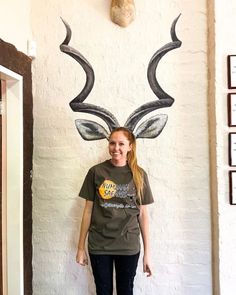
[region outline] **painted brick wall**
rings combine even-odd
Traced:
[[[83,204],[77,195],[86,172],[90,166],[108,157],[106,141],[86,142],[82,140],[75,129],[74,122],[76,118],[92,118],[85,115],[73,113],[67,104],[77,95],[84,85],[85,77],[83,70],[70,58],[59,51],[59,45],[65,37],[65,30],[59,18],[61,16],[69,22],[73,32],[71,44],[82,52],[94,67],[96,79],[94,88],[87,101],[104,107],[115,113],[119,121],[123,123],[133,110],[144,103],[155,99],[146,79],[146,71],[149,60],[156,49],[170,41],[169,31],[171,22],[182,11],[182,15],[177,25],[177,33],[183,44],[181,48],[170,53],[163,58],[157,72],[157,77],[164,90],[175,97],[176,101],[172,108],[158,111],[169,115],[169,120],[162,134],[156,140],[139,140],[138,145],[139,164],[148,172],[156,203],[150,207],[152,254],[154,269],[154,276],[148,279],[143,274],[140,262],[136,279],[135,294],[140,295],[211,295],[211,235],[210,222],[207,93],[207,51],[206,5],[205,1],[155,1],[136,1],[137,14],[135,22],[125,29],[120,28],[112,23],[109,18],[109,1],[78,1],[72,0],[32,1],[32,22],[33,38],[37,43],[37,59],[33,62],[34,116],[34,167],[33,190],[33,269],[34,273],[33,280],[34,295],[94,295],[94,286],[90,268],[79,267],[75,262],[75,255]]]
[[[236,5],[235,1],[228,1],[225,6],[221,1],[217,0],[215,2],[215,11],[216,51],[216,77],[215,81],[216,97],[216,114],[217,126],[216,130],[217,138],[217,168],[218,188],[219,242],[219,262],[221,295],[234,295],[236,292],[236,258],[235,254],[236,250],[236,233],[234,229],[236,225],[236,207],[229,204],[229,185],[228,170],[235,170],[234,167],[229,167],[228,158],[228,132],[236,132],[236,128],[228,128],[227,103],[227,93],[236,91],[232,90],[228,90],[227,81],[227,55],[236,53],[235,27],[236,23],[235,17],[236,9]]]

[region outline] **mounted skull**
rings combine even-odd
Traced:
[[[166,114],[158,114],[146,120],[137,127],[138,123],[144,116],[153,111],[162,108],[169,107],[174,103],[174,99],[161,88],[156,78],[156,69],[159,62],[166,53],[181,46],[181,41],[176,37],[175,27],[180,15],[173,21],[171,28],[171,34],[172,42],[168,43],[159,49],[152,57],[148,65],[147,76],[149,84],[153,92],[159,99],[144,104],[135,110],[128,118],[124,126],[126,128],[133,132],[136,138],[154,138],[158,136],[164,128],[168,118]],[[120,126],[117,120],[113,114],[104,108],[92,104],[84,103],[85,98],[86,99],[93,87],[95,78],[93,68],[81,53],[68,45],[71,38],[71,30],[68,24],[63,20],[62,20],[65,25],[67,33],[64,41],[60,46],[60,50],[75,59],[83,68],[86,74],[86,82],[84,87],[80,93],[70,102],[70,106],[74,112],[85,112],[100,117],[107,125],[111,133],[111,131]],[[81,136],[85,140],[97,140],[107,138],[109,137],[109,132],[102,126],[96,122],[90,120],[78,119],[75,122],[77,129]]]

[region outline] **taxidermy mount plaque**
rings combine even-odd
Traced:
[[[135,9],[134,0],[112,0],[111,7],[111,12],[110,10],[111,16],[111,20],[115,23],[122,27],[127,27],[135,18]]]

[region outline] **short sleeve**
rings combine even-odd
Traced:
[[[85,199],[92,201],[94,201],[96,192],[96,190],[94,182],[94,170],[92,169],[90,169],[87,174],[82,185],[81,189],[79,193],[79,196]]]
[[[144,180],[143,194],[142,201],[142,205],[145,205],[153,203],[154,201],[152,193],[149,182],[148,177],[145,171],[142,171],[145,173],[143,174]]]

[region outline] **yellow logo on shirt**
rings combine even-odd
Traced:
[[[104,199],[110,199],[114,197],[116,192],[117,187],[115,183],[113,181],[109,180],[104,180],[104,181],[99,188],[99,192],[100,196]]]

